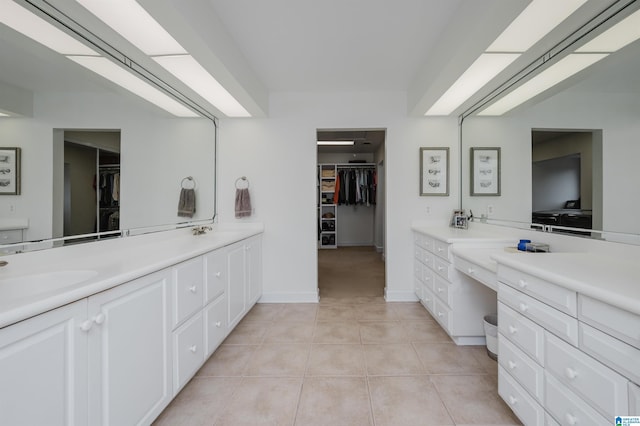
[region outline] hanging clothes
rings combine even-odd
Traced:
[[[375,197],[377,180],[375,168],[345,168],[339,169],[336,179],[334,198],[334,203],[340,205],[364,205],[368,206],[376,204]]]

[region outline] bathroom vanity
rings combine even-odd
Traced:
[[[226,230],[216,229],[206,234],[194,236],[189,228],[3,257],[8,262],[0,271],[0,424],[149,424],[156,418],[257,301],[262,292],[261,225],[248,225]]]
[[[637,247],[629,246],[627,252],[614,243],[587,241],[581,239],[569,240],[565,237],[533,234],[539,238],[550,238],[561,246],[564,252],[552,253],[533,253],[519,252],[499,240],[506,235],[498,233],[493,241],[487,238],[486,228],[476,227],[469,230],[435,229],[413,226],[416,248],[431,240],[436,251],[443,242],[442,237],[449,232],[448,246],[442,248],[451,254],[452,265],[459,273],[475,280],[475,285],[493,289],[498,316],[498,386],[500,395],[525,425],[585,424],[596,425],[612,423],[614,416],[640,415],[640,267],[637,263]],[[415,251],[416,293],[426,308],[459,345],[461,340],[439,313],[444,311],[451,318],[470,320],[461,313],[469,309],[464,303],[450,306],[448,312],[438,308],[437,292],[429,292],[424,277],[423,258]],[[492,306],[487,300],[469,298],[466,303],[477,308],[475,322],[482,324],[482,313]],[[518,239],[519,231],[514,230],[511,247]],[[435,310],[429,302],[436,295]],[[451,280],[450,288],[457,285]]]

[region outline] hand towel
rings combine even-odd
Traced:
[[[193,217],[195,213],[196,209],[196,201],[195,190],[192,188],[182,188],[181,191],[178,206],[178,216],[183,217]]]
[[[251,216],[252,209],[249,191],[248,188],[236,188],[235,205],[235,217],[238,218],[247,217]]]

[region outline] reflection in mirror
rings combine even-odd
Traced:
[[[47,240],[108,229],[138,233],[148,230],[169,229],[192,222],[211,221],[215,213],[215,149],[216,125],[210,118],[179,118],[140,98],[0,22],[0,112],[9,115],[0,117],[0,140],[3,147],[21,147],[21,195],[0,195],[0,234],[3,244],[45,240],[43,244],[27,246],[20,245],[0,249],[3,253],[29,248],[51,247]],[[177,211],[182,179],[192,175],[197,184],[195,215],[186,218],[178,216]],[[79,179],[84,183],[85,195],[78,195],[75,185],[75,161],[70,158],[81,150],[94,161]],[[119,186],[115,205],[113,185],[101,187],[101,178],[119,164]],[[100,205],[97,196],[111,190],[111,199]],[[117,134],[118,146],[109,146],[105,139]],[[102,216],[102,207],[110,207],[113,211]],[[76,209],[75,203],[84,200],[85,207]],[[102,193],[93,188],[94,176]],[[80,217],[76,211],[84,211]]]
[[[630,219],[640,208],[637,185],[640,180],[640,144],[636,143],[640,130],[640,42],[636,41],[619,50],[591,67],[536,99],[501,116],[467,116],[461,126],[461,181],[467,183],[462,186],[462,208],[473,210],[474,216],[488,215],[490,219],[518,223],[531,223],[533,212],[544,210],[559,210],[566,214],[568,201],[580,201],[579,211],[583,216],[567,218],[583,226],[587,209],[591,211],[593,231],[589,235],[596,238],[640,244],[640,221]],[[470,195],[469,152],[471,147],[496,146],[502,148],[502,196],[490,197],[475,197]],[[554,193],[561,185],[556,183],[539,186],[540,175],[549,181],[557,171],[550,172],[548,163],[539,162],[556,156],[563,157],[564,164],[574,162],[579,152],[580,158],[580,170],[569,173],[574,189],[560,195]],[[565,146],[562,140],[573,139],[573,145],[580,138],[590,138],[591,152]],[[546,135],[540,131],[555,131],[549,141],[537,142]],[[557,152],[553,155],[548,152],[550,147]],[[548,150],[545,155],[537,148]],[[591,194],[586,190],[591,186]]]

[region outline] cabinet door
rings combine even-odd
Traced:
[[[169,270],[152,274],[90,297],[88,313],[94,324],[89,336],[89,425],[126,425],[149,424],[171,400],[171,334],[170,316],[168,311],[171,275]]]
[[[261,240],[259,236],[246,241],[246,248],[247,290],[247,302],[246,309],[249,310],[261,296],[262,290],[262,263]]]
[[[230,329],[234,328],[245,313],[245,287],[246,283],[245,264],[245,247],[243,243],[237,243],[230,247],[227,258],[229,279],[227,296],[228,304],[228,324]]]
[[[7,327],[0,329],[0,425],[80,425],[87,424],[87,333],[80,328],[87,317],[87,301],[85,299]]]

